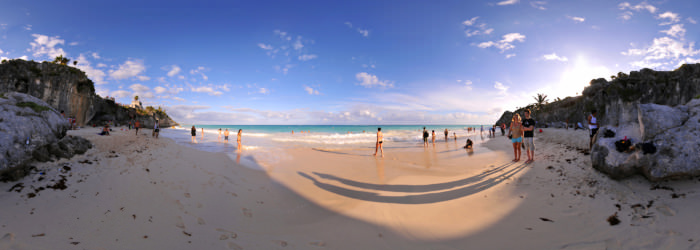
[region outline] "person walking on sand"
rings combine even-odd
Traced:
[[[590,135],[589,152],[592,148],[592,145],[594,141],[594,139],[598,131],[598,124],[596,116],[598,111],[594,109],[588,117],[587,119],[590,131]]]
[[[225,129],[224,134],[224,142],[227,143],[228,143],[229,133],[231,133],[227,130],[229,129]]]
[[[377,139],[375,147],[375,151],[374,156],[376,156],[378,148],[380,151],[381,149],[381,156],[384,157],[383,152],[383,134],[381,131],[381,127],[379,127],[378,130],[377,135]]]
[[[155,120],[155,122],[153,134],[152,136],[156,138],[157,139],[158,139],[159,133],[159,120]]]
[[[424,147],[427,147],[428,145],[428,140],[429,134],[427,130],[426,131],[426,127],[424,127],[423,130],[423,138],[424,144],[423,142]]]
[[[196,129],[194,125],[193,125],[191,129],[191,142],[193,143],[197,143],[196,138]]]
[[[448,137],[449,133],[447,127],[444,132],[446,142],[448,139]]]
[[[140,126],[141,125],[139,120],[136,120],[134,124],[135,132],[136,130],[135,134],[138,135],[139,130]]]
[[[535,120],[531,118],[531,113],[530,109],[525,109],[524,113],[525,117],[522,123],[524,132],[523,135],[523,141],[528,159],[525,163],[530,163],[534,161],[534,153],[535,149],[534,138]]]
[[[512,119],[509,134],[510,138],[511,136],[511,141],[513,145],[514,153],[514,157],[513,162],[518,162],[520,159],[521,151],[521,147],[523,131],[520,115],[516,113],[513,117]]]
[[[237,140],[238,150],[240,151],[242,149],[241,138],[242,133],[242,129],[239,129],[238,133],[237,134]]]

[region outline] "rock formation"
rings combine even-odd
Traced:
[[[46,161],[51,160],[51,156],[69,158],[78,153],[83,153],[92,146],[87,140],[77,137],[65,136],[69,126],[68,122],[60,113],[38,98],[20,93],[13,92],[0,94],[0,180],[13,180],[25,175],[28,171],[27,164],[33,160]]]
[[[562,127],[568,118],[570,125],[580,122],[585,125],[587,115],[595,108],[598,112],[598,120],[601,127],[591,152],[593,167],[615,178],[622,178],[637,174],[641,174],[654,181],[700,175],[700,149],[698,133],[700,118],[700,101],[694,98],[700,97],[700,64],[686,64],[673,71],[655,71],[648,69],[633,71],[628,74],[620,73],[610,81],[601,78],[592,80],[589,86],[584,89],[581,96],[573,97],[544,105],[539,109],[533,109],[533,115],[540,127],[548,126]],[[625,152],[617,152],[615,142],[626,138],[630,139],[634,148]],[[505,122],[509,124],[512,113],[506,111],[496,123]],[[609,130],[616,135],[607,138],[602,135]],[[655,148],[654,152],[641,150],[641,147]],[[522,109],[514,111],[522,114]]]
[[[99,124],[109,121],[125,125],[130,119],[139,119],[144,126],[153,126],[155,119],[159,119],[161,127],[168,127],[178,125],[164,113],[153,110],[140,110],[117,104],[113,100],[105,99],[95,94],[94,83],[87,77],[85,73],[74,67],[46,62],[39,63],[32,61],[26,61],[19,59],[15,59],[0,63],[0,93],[13,92],[25,93],[41,99],[54,109],[64,111],[67,117],[75,117],[78,127],[93,124]]]

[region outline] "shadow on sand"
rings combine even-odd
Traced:
[[[508,179],[526,167],[526,165],[522,164],[517,166],[513,163],[508,163],[498,167],[487,171],[478,175],[455,181],[435,184],[423,185],[385,185],[361,182],[350,180],[327,174],[312,172],[321,178],[318,179],[303,172],[297,172],[303,177],[310,179],[317,187],[333,193],[347,197],[361,200],[386,203],[409,204],[424,204],[442,202],[472,195],[492,187]],[[415,194],[399,196],[389,196],[383,195],[373,192],[354,190],[339,186],[322,182],[319,179],[335,180],[349,186],[371,190],[412,193],[423,192],[435,192],[437,193]],[[461,188],[451,190],[447,190],[461,186],[466,186]],[[435,191],[446,190],[442,192]]]

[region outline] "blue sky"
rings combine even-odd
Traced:
[[[39,61],[50,60],[61,54],[79,62],[77,66],[95,82],[98,95],[115,97],[118,102],[129,103],[137,94],[145,105],[163,106],[177,122],[188,124],[491,124],[504,112],[532,103],[537,92],[547,94],[550,100],[579,94],[591,79],[646,68],[672,70],[684,63],[700,63],[700,49],[696,49],[700,1],[631,1],[585,0],[549,1],[499,0],[493,1],[174,1],[3,1],[0,5],[0,58],[20,58]]]

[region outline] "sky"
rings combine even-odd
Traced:
[[[184,124],[276,125],[295,124],[355,124],[359,125],[426,124],[492,124],[506,111],[531,104],[538,93],[547,94],[549,101],[579,95],[590,80],[642,69],[674,70],[684,63],[700,63],[700,50],[694,46],[699,37],[700,1],[633,1],[587,0],[536,1],[514,0],[478,1],[363,1],[71,1],[0,1],[0,59],[52,60],[60,54],[78,62],[76,67],[84,71],[95,84],[97,94],[128,105],[138,95],[144,106],[163,107],[175,121]]]

